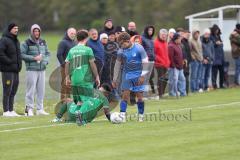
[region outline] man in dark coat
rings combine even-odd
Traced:
[[[2,73],[3,98],[3,116],[7,117],[20,116],[13,110],[14,106],[14,98],[17,92],[19,83],[19,73],[21,69],[22,65],[20,46],[19,40],[17,38],[18,32],[18,28],[17,24],[13,23],[10,23],[7,28],[5,32],[4,32],[0,41],[0,70]]]
[[[136,30],[136,26],[135,22],[129,22],[128,25],[127,33],[132,37],[136,35],[139,35],[137,31]]]
[[[65,60],[68,53],[70,49],[76,45],[75,36],[76,38],[76,29],[74,28],[69,28],[66,33],[64,37],[60,42],[58,46],[57,55],[58,60],[61,66],[61,75],[62,79],[61,84],[61,100],[63,100],[65,98],[69,98],[69,91],[68,91],[66,86],[64,82],[65,80],[66,75],[65,74]]]
[[[109,33],[115,30],[115,26],[114,28],[113,23],[111,18],[107,18],[109,19],[106,19],[104,23],[104,27],[102,31],[99,32],[99,35],[103,33],[106,33],[107,35],[111,34]]]

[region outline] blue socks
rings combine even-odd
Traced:
[[[126,112],[127,106],[127,101],[122,100],[120,103],[120,112]]]
[[[137,104],[138,110],[138,114],[144,114],[144,102],[142,101],[138,101]],[[120,112],[126,112],[127,106],[127,101],[122,100],[120,103]]]
[[[144,103],[145,102],[139,101],[137,103],[138,110],[138,114],[144,114]]]

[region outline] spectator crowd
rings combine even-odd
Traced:
[[[139,31],[135,22],[129,22],[126,29],[122,26],[114,26],[113,19],[106,19],[104,23],[103,29],[99,31],[94,28],[88,30],[89,37],[86,45],[92,49],[95,58],[95,62],[100,80],[101,84],[106,83],[113,87],[112,84],[114,72],[114,67],[120,46],[117,40],[120,33],[127,32],[131,37],[130,42],[142,45],[147,55],[148,62],[155,65],[149,72],[149,89],[148,94],[152,97],[156,97],[161,100],[166,94],[173,97],[186,96],[190,93],[206,92],[212,89],[223,89],[229,87],[228,72],[229,62],[226,62],[223,47],[223,41],[221,35],[221,29],[215,24],[209,28],[205,28],[203,32],[194,29],[190,32],[189,30],[182,28],[172,28],[168,29],[164,28],[157,29],[151,25],[146,25],[142,32]],[[26,104],[25,112],[27,116],[34,116],[34,103],[36,100],[36,115],[48,115],[49,113],[45,112],[43,104],[45,92],[45,71],[49,61],[50,52],[48,51],[47,42],[41,38],[41,27],[36,24],[32,25],[30,31],[30,37],[20,44],[18,38],[18,25],[14,23],[10,23],[3,34],[0,43],[0,71],[2,72],[3,102],[3,116],[19,116],[14,110],[14,98],[18,90],[19,78],[19,72],[21,71],[22,61],[24,61],[26,66],[26,74],[25,79],[26,85],[25,106]],[[67,86],[65,84],[65,61],[69,50],[77,44],[76,39],[77,30],[74,28],[68,28],[63,38],[59,43],[57,51],[57,56],[61,69],[61,75],[62,79],[61,88],[61,99],[69,97]],[[229,39],[232,47],[232,57],[235,63],[235,75],[234,82],[236,86],[240,86],[240,24],[237,24],[235,29],[230,35]],[[131,91],[129,100],[132,105],[136,103],[136,94]]]

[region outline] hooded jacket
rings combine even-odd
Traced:
[[[154,46],[153,35],[154,37],[155,28],[152,26],[146,26],[144,30],[144,33],[142,35],[142,45],[146,52],[148,56],[149,61],[154,61],[155,59]],[[148,35],[148,30],[149,28],[153,28],[153,33],[150,37],[150,35]]]
[[[220,28],[216,25],[212,25],[214,26],[211,29],[211,35],[210,39],[211,39],[214,45],[214,52],[213,61],[213,65],[223,65],[224,63],[224,58],[225,60],[224,55],[223,44],[219,44],[215,43],[218,41],[222,42],[221,36],[221,32]],[[216,30],[219,30],[219,33],[216,35],[214,34]]]
[[[203,59],[202,50],[202,45],[200,40],[199,39],[195,39],[194,36],[195,33],[199,31],[196,30],[193,30],[192,35],[192,37],[190,41],[191,53],[192,60],[200,61],[200,63]]]
[[[70,49],[76,45],[76,42],[68,37],[67,32],[66,32],[63,38],[59,44],[58,46],[57,55],[58,60],[61,65],[63,65],[65,62],[65,60]]]
[[[19,73],[22,67],[22,62],[21,58],[20,45],[19,41],[16,36],[12,34],[6,29],[4,32],[0,41],[0,71],[3,72],[12,72]]]
[[[166,41],[162,41],[159,37],[155,39],[154,43],[155,59],[155,65],[156,67],[160,67],[169,68],[170,63],[169,59],[168,50],[168,42]]]
[[[41,71],[45,70],[49,60],[50,54],[45,40],[44,40],[39,37],[39,38],[40,39],[36,40],[33,35],[33,30],[38,28],[41,33],[41,29],[38,24],[34,24],[31,28],[31,34],[29,38],[21,45],[21,52],[22,58],[25,62],[27,72],[28,71]],[[41,54],[42,56],[42,60],[39,62],[38,62],[33,58],[36,56]]]

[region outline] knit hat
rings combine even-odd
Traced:
[[[111,18],[107,18],[104,22],[104,26],[107,22],[111,21],[112,23],[112,19]]]
[[[174,33],[172,40],[174,41],[178,39],[180,36],[180,34],[176,33]]]
[[[202,33],[207,34],[205,33],[211,34],[211,32],[209,28],[204,29],[204,32]]]
[[[8,31],[10,32],[12,29],[13,28],[17,26],[19,26],[15,23],[10,23],[8,26]]]
[[[100,33],[100,41],[105,38],[108,39],[108,35],[106,33],[102,33],[101,35]]]
[[[170,28],[172,29],[169,29],[169,33],[176,33],[176,30],[174,28]]]

